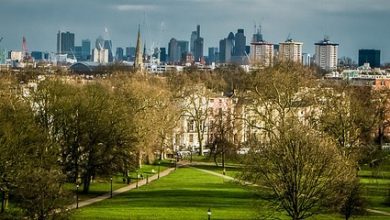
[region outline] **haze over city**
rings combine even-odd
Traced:
[[[133,0],[129,1],[121,0],[85,0],[81,1],[71,0],[66,1],[50,0],[1,0],[0,15],[0,24],[1,28],[0,37],[4,37],[1,47],[11,50],[20,50],[23,36],[27,38],[29,50],[42,50],[52,52],[56,52],[56,34],[58,30],[74,32],[76,39],[76,44],[80,44],[82,39],[89,39],[93,42],[100,35],[113,41],[113,47],[135,46],[138,24],[141,24],[143,39],[146,43],[149,51],[152,44],[166,48],[170,38],[174,37],[181,40],[189,40],[191,33],[195,29],[197,24],[202,25],[201,34],[204,39],[204,49],[218,45],[219,40],[227,37],[229,32],[234,32],[239,28],[244,28],[248,45],[254,30],[254,24],[261,25],[264,39],[275,44],[285,41],[288,36],[303,43],[303,52],[314,53],[314,43],[322,39],[326,35],[330,36],[330,40],[339,43],[339,57],[348,56],[357,62],[358,50],[363,48],[381,50],[381,63],[388,63],[390,59],[390,45],[387,41],[390,37],[390,31],[385,27],[390,19],[390,2],[386,0],[320,0],[316,1],[302,0],[216,0],[212,1],[202,0]]]

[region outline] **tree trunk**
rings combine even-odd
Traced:
[[[224,146],[222,146],[222,164],[223,174],[224,176],[226,172],[225,167],[225,155]]]
[[[90,184],[91,180],[91,176],[89,172],[86,172],[88,173],[84,176],[83,181],[83,193],[88,193],[89,191]]]
[[[5,205],[5,191],[1,191],[2,195],[1,206],[1,212],[0,213],[4,213]]]

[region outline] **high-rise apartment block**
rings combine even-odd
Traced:
[[[380,63],[380,50],[368,49],[360,49],[359,52],[359,66],[363,66],[365,62],[366,63],[369,63],[371,68],[372,67],[375,68],[379,68],[381,64]]]
[[[261,29],[259,28],[258,28],[256,33],[253,35],[251,44],[250,53],[250,60],[251,64],[260,66],[264,67],[268,67],[273,65],[274,55],[274,44],[264,41],[261,33]]]
[[[279,60],[283,62],[287,62],[290,61],[300,63],[302,63],[302,49],[303,43],[294,41],[290,38],[286,40],[286,41],[279,44]]]
[[[331,42],[326,36],[325,39],[317,43],[315,43],[315,61],[316,65],[325,70],[328,71],[336,70],[337,68],[338,54],[338,48],[339,44]]]
[[[75,40],[75,33],[65,32],[58,31],[57,36],[57,53],[60,54],[74,54]]]

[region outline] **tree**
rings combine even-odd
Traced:
[[[333,140],[320,130],[316,129],[316,123],[319,113],[322,97],[318,92],[318,84],[310,71],[299,65],[287,63],[253,73],[251,89],[245,92],[242,98],[246,100],[245,110],[247,115],[244,119],[252,134],[248,142],[251,147],[243,178],[263,186],[269,187],[274,198],[292,219],[304,219],[317,213],[321,207],[325,206],[327,200],[334,197],[337,193],[336,186],[348,181],[349,177],[354,177],[354,161],[350,160],[342,153]]]
[[[15,199],[15,204],[21,208],[27,216],[40,219],[46,219],[51,212],[66,205],[63,200],[67,198],[63,193],[62,189],[64,181],[59,168],[56,165],[56,145],[47,138],[48,136],[35,120],[34,113],[29,102],[23,99],[16,84],[11,83],[12,88],[17,89],[0,88],[0,189],[3,195],[2,198],[3,209],[5,204],[4,199],[11,193]],[[50,192],[48,196],[40,197],[46,192]],[[55,185],[49,183],[55,183]]]
[[[320,133],[306,126],[302,126],[299,122],[294,122],[290,121],[286,126],[278,128],[281,133],[276,136],[272,136],[268,141],[261,143],[256,143],[250,154],[244,173],[245,179],[270,188],[275,199],[293,220],[304,219],[317,213],[320,209],[325,207],[326,201],[334,197],[337,192],[336,187],[341,184],[347,182],[350,177],[354,175],[353,169],[338,149],[331,139],[325,137]]]
[[[133,139],[131,131],[132,125],[129,121],[128,116],[124,110],[124,103],[114,96],[112,91],[100,82],[94,82],[86,85],[82,85],[72,82],[68,84],[57,81],[48,81],[39,85],[37,91],[33,94],[33,98],[37,111],[37,117],[42,126],[47,129],[51,139],[60,146],[57,154],[61,160],[63,170],[73,182],[79,181],[80,176],[83,183],[83,191],[88,193],[91,178],[97,175],[111,175],[116,171],[122,171],[123,164],[132,162],[132,143]]]

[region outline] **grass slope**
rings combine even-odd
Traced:
[[[118,196],[79,210],[73,215],[72,219],[207,219],[207,211],[210,207],[212,211],[212,219],[253,219],[256,215],[253,207],[255,196],[252,192],[245,189],[236,184],[224,181],[222,178],[211,175],[189,168],[183,168],[176,171],[170,175],[148,185]]]

